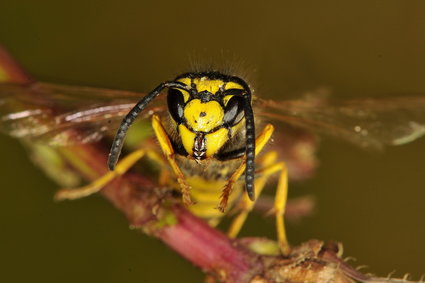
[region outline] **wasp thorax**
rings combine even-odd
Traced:
[[[197,132],[209,132],[222,125],[223,123],[224,113],[223,109],[220,104],[216,101],[211,101],[203,103],[198,99],[193,99],[188,103],[184,109],[184,116],[186,120],[188,126],[193,130]]]

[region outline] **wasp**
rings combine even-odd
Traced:
[[[228,207],[238,207],[239,211],[232,222],[228,233],[230,237],[236,237],[266,184],[273,175],[278,175],[273,211],[276,218],[277,240],[284,255],[290,252],[285,230],[284,217],[288,186],[288,167],[276,150],[265,148],[270,143],[276,125],[286,124],[299,128],[344,139],[363,147],[380,148],[385,145],[398,145],[410,142],[425,134],[425,96],[406,96],[377,99],[365,99],[342,101],[333,101],[323,96],[279,101],[262,99],[254,95],[251,86],[242,78],[217,71],[193,72],[185,73],[172,80],[160,83],[155,89],[146,94],[136,92],[64,85],[36,82],[14,83],[7,80],[6,72],[0,64],[0,112],[1,130],[15,137],[53,145],[68,145],[63,133],[73,131],[74,142],[86,143],[98,141],[121,120],[112,143],[107,165],[111,171],[84,187],[59,190],[56,199],[75,199],[98,192],[110,182],[127,172],[142,158],[159,165],[159,183],[179,191],[184,205],[196,215],[209,221],[210,225],[217,225]],[[157,144],[142,144],[123,158],[119,159],[127,132],[135,121],[149,118]],[[166,90],[166,99],[161,99]]]

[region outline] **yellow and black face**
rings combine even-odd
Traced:
[[[220,150],[226,142],[233,138],[241,129],[244,121],[244,111],[247,101],[247,97],[250,93],[247,84],[239,78],[225,75],[215,72],[207,72],[203,73],[188,73],[177,77],[175,81],[183,84],[187,86],[186,90],[182,88],[170,88],[167,97],[169,111],[176,124],[178,133],[186,153],[198,160],[205,159],[215,156]],[[250,96],[248,102],[250,104]]]

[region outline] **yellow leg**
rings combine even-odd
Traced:
[[[288,190],[288,177],[287,170],[286,166],[284,162],[276,163],[274,170],[270,170],[269,175],[280,170],[280,174],[277,187],[274,205],[274,211],[276,219],[276,225],[278,240],[279,245],[281,250],[284,255],[288,255],[290,251],[290,247],[287,239],[284,220],[284,215],[286,206]]]
[[[244,224],[248,215],[255,205],[255,201],[250,200],[247,194],[243,194],[242,198],[239,203],[237,209],[240,210],[239,214],[234,218],[229,228],[228,232],[228,236],[232,238],[236,238]],[[255,195],[259,198],[269,176],[263,174],[259,176],[257,175],[263,171],[256,171],[256,176],[254,185],[255,189]],[[272,151],[264,155],[261,159],[257,159],[257,162],[260,164],[261,168],[267,167],[274,163],[277,157],[276,152]]]
[[[145,149],[140,149],[131,153],[118,162],[114,171],[110,171],[98,179],[94,181],[88,185],[83,187],[72,189],[63,189],[58,191],[55,196],[55,200],[63,200],[67,199],[69,200],[76,199],[88,196],[97,192],[101,190],[105,186],[117,177],[122,175],[128,171],[135,163],[145,155],[146,151]]]
[[[287,171],[284,162],[274,163],[276,155],[273,151],[265,156],[263,163],[262,161],[263,168],[255,172],[260,176],[256,178],[255,185],[256,194],[259,196],[267,181],[272,174],[280,171],[273,211],[276,217],[276,225],[278,242],[281,250],[284,255],[289,254],[290,250],[286,235],[284,220],[284,215],[287,198]],[[250,201],[248,195],[244,195],[240,205],[241,211],[235,218],[231,224],[228,234],[232,238],[236,237],[243,225],[249,213],[253,209],[255,202]]]
[[[177,163],[174,156],[174,151],[170,140],[162,124],[160,119],[157,115],[153,115],[152,120],[152,126],[156,135],[158,141],[163,152],[166,157],[172,169],[175,174],[181,189],[183,202],[185,205],[189,205],[193,204],[190,194],[191,187],[188,184],[185,177],[184,177],[183,173]]]
[[[218,209],[223,212],[227,206],[228,199],[233,188],[234,184],[241,176],[244,172],[246,167],[246,163],[245,158],[241,165],[236,170],[229,179],[224,187],[222,191],[221,200]],[[256,144],[255,155],[257,156],[260,151],[262,150],[269,140],[274,130],[274,128],[271,124],[267,124],[260,135],[256,139]]]
[[[250,200],[247,194],[244,194],[238,206],[240,210],[239,214],[234,218],[229,228],[228,232],[228,236],[232,238],[236,238],[244,224],[246,220],[248,215],[255,205],[255,201]],[[254,185],[255,185],[255,192],[258,199],[265,185],[267,178],[263,177],[258,177],[260,178],[256,178]]]
[[[98,192],[109,183],[118,177],[124,174],[139,160],[144,156],[147,155],[148,158],[161,165],[162,168],[166,167],[166,161],[162,157],[162,156],[155,151],[151,149],[140,149],[131,153],[118,162],[114,170],[108,172],[104,175],[91,183],[83,187],[71,189],[63,189],[58,191],[55,196],[55,200],[64,200],[66,199],[71,200],[80,198],[85,197]]]

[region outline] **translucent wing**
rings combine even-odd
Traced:
[[[0,84],[0,130],[18,138],[23,138],[35,141],[40,141],[53,145],[67,145],[78,143],[96,142],[111,130],[115,131],[121,120],[144,94],[135,92],[86,87],[68,86],[43,83],[34,83],[29,85],[9,84]],[[152,104],[144,113],[144,117],[150,116],[155,112],[163,110],[163,107]]]
[[[381,148],[385,145],[399,145],[411,142],[425,134],[425,95],[420,96],[407,96],[378,99],[363,99],[344,101],[332,101],[326,98],[310,98],[280,102],[259,99],[255,102],[260,107],[256,114],[265,118],[282,122],[321,134],[329,135],[340,138],[364,147]]]

